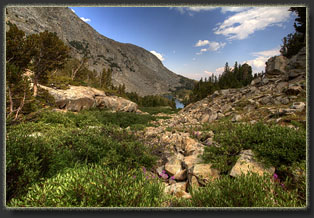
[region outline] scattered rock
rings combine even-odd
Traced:
[[[193,155],[185,156],[184,159],[183,164],[186,169],[189,169],[196,164],[201,162],[202,161],[200,157],[198,157],[198,154],[191,154]]]
[[[302,111],[304,110],[306,106],[304,102],[294,102],[291,107],[291,109],[296,109],[296,110],[301,112]]]
[[[289,88],[285,89],[285,94],[290,95],[297,95],[303,91],[303,90],[301,86],[289,86]]]
[[[287,82],[282,81],[284,82],[279,82],[276,86],[276,88],[279,93],[283,91],[282,90],[286,89],[287,87],[288,89],[289,83]]]
[[[258,78],[253,79],[251,83],[251,87],[252,86],[256,85],[261,84],[262,80],[262,78],[260,77],[256,77]]]
[[[265,105],[273,103],[273,99],[272,96],[266,96],[262,98],[259,102],[260,103],[263,105]]]
[[[263,175],[264,173],[268,173],[272,175],[275,171],[275,167],[265,168],[264,165],[256,161],[255,157],[252,150],[245,150],[240,153],[240,156],[233,168],[232,168],[230,172],[230,176],[236,177],[241,175],[243,172],[243,174],[247,174],[249,172],[258,173],[256,174]]]
[[[190,181],[190,186],[193,188],[198,188],[199,186],[199,184],[196,176],[192,175]]]
[[[196,177],[197,177],[199,182],[203,184],[205,184],[209,182],[209,181],[213,181],[215,179],[219,177],[219,171],[215,169],[213,169],[211,164],[195,164],[193,169],[192,170],[192,174]]]
[[[165,164],[165,169],[167,173],[171,176],[173,176],[177,174],[183,174],[179,171],[182,171],[181,161],[174,156],[172,156],[169,161]]]
[[[213,143],[213,138],[207,138],[205,142],[203,143],[207,146],[211,146]]]
[[[183,170],[182,170],[178,172],[174,175],[174,179],[177,181],[182,181],[186,180],[187,176],[187,170],[185,169]]]
[[[233,122],[237,122],[241,121],[242,117],[242,116],[237,114],[237,115],[234,116],[231,121]]]

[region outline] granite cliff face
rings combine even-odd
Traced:
[[[170,71],[164,66],[159,59],[148,51],[132,44],[119,43],[100,34],[89,25],[83,21],[73,12],[69,8],[63,7],[7,7],[6,12],[6,21],[13,23],[28,34],[37,33],[47,30],[51,32],[56,32],[59,37],[67,44],[72,47],[72,56],[81,60],[82,55],[77,51],[71,42],[88,43],[91,56],[88,61],[89,70],[95,70],[100,73],[104,67],[107,68],[111,67],[113,71],[113,85],[126,84],[126,91],[130,92],[134,91],[141,95],[163,94],[182,86],[191,85],[193,81]]]

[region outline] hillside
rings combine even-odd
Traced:
[[[112,79],[114,85],[125,84],[127,92],[136,92],[140,95],[151,95],[167,93],[181,87],[191,86],[194,81],[176,74],[167,69],[158,58],[148,51],[135,45],[126,43],[119,43],[100,34],[88,24],[80,19],[77,15],[68,8],[64,7],[7,7],[6,12],[6,20],[17,25],[19,29],[23,30],[27,34],[37,33],[46,30],[57,33],[58,37],[71,47],[72,58],[82,59],[79,48],[87,42],[91,56],[88,60],[88,67],[91,71],[95,70],[99,73],[105,68],[112,68],[113,72]]]

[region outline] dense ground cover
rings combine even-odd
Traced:
[[[297,130],[274,125],[256,124],[233,124],[229,122],[220,122],[202,127],[202,131],[214,131],[216,141],[221,147],[210,146],[205,148],[203,156],[204,162],[212,162],[213,166],[221,171],[220,178],[198,189],[189,189],[193,199],[183,200],[164,194],[162,180],[150,172],[157,160],[152,147],[145,146],[133,133],[139,129],[143,129],[159,117],[151,116],[157,113],[156,109],[147,108],[149,114],[143,115],[119,112],[115,113],[97,109],[88,111],[60,113],[47,111],[39,113],[29,121],[13,125],[7,124],[6,147],[6,192],[7,206],[14,207],[160,207],[168,206],[173,207],[304,207],[306,203],[306,178],[305,174],[306,144],[306,130],[301,127]],[[228,175],[229,171],[236,160],[241,149],[253,149],[258,158],[265,163],[276,167],[276,174],[262,177],[255,175],[250,175],[233,178]]]

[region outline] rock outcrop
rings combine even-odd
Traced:
[[[269,59],[266,63],[266,76],[269,77],[274,77],[278,76],[284,79],[289,80],[299,77],[304,79],[306,74],[306,49],[305,47],[300,50],[298,54],[294,56],[289,59],[283,56],[276,56]]]
[[[133,102],[123,98],[115,96],[106,96],[105,92],[94,88],[81,86],[70,86],[69,89],[64,90],[60,89],[56,89],[50,88],[39,84],[39,87],[46,90],[54,97],[56,105],[59,109],[63,109],[76,112],[80,111],[84,109],[90,109],[95,107],[102,108],[106,108],[114,111],[133,112],[138,112],[138,105]]]
[[[174,90],[178,87],[192,86],[193,82],[192,80],[176,74],[167,69],[157,57],[150,52],[142,48],[132,44],[126,43],[121,43],[108,38],[100,34],[88,24],[80,19],[71,9],[64,7],[14,7],[8,6],[6,9],[6,20],[17,25],[22,30],[28,34],[38,33],[46,30],[57,33],[58,37],[71,47],[72,56],[78,59],[82,58],[80,51],[76,49],[75,45],[81,43],[88,43],[88,47],[90,51],[91,56],[88,60],[87,66],[91,71],[95,70],[99,73],[105,68],[112,68],[113,72],[112,77],[113,84],[116,86],[125,84],[127,92],[136,92],[140,95],[152,95],[168,93],[170,90]]]

